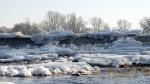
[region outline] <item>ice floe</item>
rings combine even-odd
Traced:
[[[150,56],[146,55],[124,55],[108,54],[79,54],[74,58],[80,62],[86,62],[92,65],[97,66],[108,66],[106,67],[112,66],[110,67],[120,66],[125,65],[123,66],[127,65],[129,66],[133,64],[133,63],[140,64],[144,64],[142,65],[148,64],[146,65],[150,64]]]
[[[39,76],[46,76],[57,75],[68,74],[72,75],[70,74],[80,73],[81,75],[85,75],[92,74],[92,73],[95,69],[91,67],[91,66],[86,63],[82,62],[74,63],[56,62],[50,62],[48,63],[35,64],[25,65],[14,65],[4,66],[0,66],[0,76],[18,77],[24,77]]]
[[[143,43],[135,40],[131,38],[127,37],[128,38],[121,38],[118,40],[113,42],[112,45],[113,49],[115,47],[122,47],[120,48],[125,47],[142,47],[142,45]]]
[[[0,63],[5,64],[2,66],[1,64],[0,69],[0,76],[4,76],[17,77],[15,76],[22,77],[42,76],[63,75],[89,75],[96,71],[100,72],[100,69],[97,67],[115,67],[117,68],[121,66],[132,66],[133,64],[150,65],[150,47],[148,46],[143,46],[143,43],[137,41],[133,38],[125,37],[127,38],[121,38],[115,41],[111,44],[84,44],[80,45],[70,44],[59,45],[57,41],[56,40],[72,37],[74,35],[71,33],[63,32],[59,33],[55,32],[55,33],[42,32],[42,33],[32,36],[32,40],[36,42],[38,43],[36,44],[45,44],[41,46],[34,48],[11,48],[8,46],[1,46],[0,49]],[[94,33],[96,34],[89,33],[84,35],[93,38],[99,38],[99,36],[103,33]],[[20,64],[19,66],[19,62],[24,62]]]
[[[63,31],[61,32],[50,32],[52,33],[48,32],[43,32],[36,34],[32,36],[31,37],[32,40],[37,44],[44,44],[48,43],[52,41],[57,41],[62,40],[73,36],[75,35],[71,32],[67,32]]]

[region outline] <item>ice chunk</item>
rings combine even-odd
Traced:
[[[28,77],[32,76],[31,71],[27,69],[23,69],[19,71],[19,75],[17,76],[24,77]]]
[[[30,37],[26,35],[24,35],[20,30],[19,32],[15,32],[11,35],[14,35],[16,37]]]
[[[10,58],[14,56],[26,56],[27,55],[24,51],[20,50],[1,50],[0,52],[1,56],[0,54],[0,59],[6,59]]]
[[[110,66],[114,67],[115,66],[119,66],[124,65],[122,66],[127,65],[131,65],[133,63],[140,63],[138,62],[142,63],[141,59],[142,60],[144,61],[144,58],[146,61],[146,57],[141,58],[143,57],[141,56],[136,55],[138,56],[134,55],[136,56],[129,55],[124,55],[110,54],[78,54],[77,56],[76,54],[75,60],[77,60],[81,62],[86,62],[90,64],[90,65],[99,66]],[[148,62],[148,57],[147,60]]]
[[[59,59],[55,61],[57,62],[67,62],[69,61],[65,58],[59,57],[61,58],[57,58]]]
[[[48,76],[52,75],[52,74],[49,69],[48,69],[44,67],[37,67],[39,68],[34,68],[32,72],[33,75],[36,76]]]
[[[7,68],[9,67],[5,66],[1,66],[0,69],[0,74],[3,76],[5,76],[8,71]]]
[[[26,59],[25,58],[24,56],[14,56],[9,59],[11,59],[16,62],[18,61],[22,61]]]
[[[99,54],[78,54],[75,58],[75,59],[80,61],[81,62],[86,62],[92,65],[103,66],[111,66],[111,62],[112,63],[110,59],[104,56],[102,56]]]
[[[127,37],[128,38],[121,38],[118,40],[113,42],[112,45],[113,48],[120,47],[118,48],[122,47],[120,48],[127,47],[142,47],[142,43],[131,38]]]
[[[142,55],[140,58],[139,64],[140,62],[140,64],[149,65],[150,63],[150,56],[148,55]]]
[[[37,60],[41,60],[41,56],[39,55],[29,55],[25,57],[25,60],[30,61]]]
[[[78,72],[82,75],[88,75],[92,74],[91,71],[87,71],[87,70],[82,69]]]
[[[150,55],[150,51],[141,51],[140,53],[143,55]]]
[[[56,53],[61,56],[71,56],[75,55],[75,52],[72,50],[68,48],[60,48],[58,49],[57,49]]]
[[[2,50],[4,51],[0,51],[0,55],[1,53],[0,58],[1,59],[6,59],[11,57],[14,56],[9,53],[11,52],[6,51]]]
[[[120,56],[122,55],[118,56],[111,56],[109,57],[112,62],[112,66],[116,66],[127,65],[131,65],[133,63],[129,60],[130,59],[125,56]]]
[[[91,71],[92,69],[92,67],[86,63],[85,62],[71,63],[73,62],[68,63],[62,62],[52,62],[45,64],[46,63],[42,64],[34,64],[27,67],[33,68],[31,67],[35,67],[34,68],[41,66],[47,67],[52,73],[57,73],[55,74],[60,73],[62,72],[62,74],[70,74],[74,72],[78,72],[82,69],[87,71]],[[58,73],[57,71],[58,69]]]
[[[12,34],[8,33],[0,33],[0,38],[10,38],[23,37],[30,37],[21,33],[23,32],[16,32]]]
[[[47,44],[39,48],[43,51],[47,51],[47,53],[57,54],[61,56],[71,56],[75,54],[74,51],[69,48],[65,48],[57,47],[59,45],[56,44],[51,43]]]
[[[56,44],[51,43],[47,44],[39,48],[43,51],[46,51],[52,53],[56,53],[56,50],[60,48],[57,47],[57,42]]]
[[[13,68],[17,69],[19,71],[18,76],[23,77],[28,77],[32,76],[31,71],[26,68],[28,67],[24,66],[18,66]]]
[[[71,32],[65,32],[61,31],[63,32],[51,32],[53,33],[47,32],[42,32],[38,34],[33,35],[31,38],[36,44],[45,44],[53,41],[57,41],[65,39],[69,37],[72,37],[74,34]]]
[[[41,32],[41,33],[33,35],[31,38],[36,44],[43,44],[47,43],[48,39],[49,41],[50,36],[48,32]]]
[[[52,73],[56,75],[62,74],[63,72],[58,68],[57,68],[53,70],[52,69]]]
[[[10,77],[18,76],[19,75],[19,71],[16,69],[11,68],[13,69],[8,69],[8,72],[5,74]]]
[[[70,75],[68,74],[79,73],[85,75],[87,75],[91,73],[92,73],[93,68],[91,66],[84,62],[73,63],[73,62],[68,63],[62,62],[48,62],[48,63],[32,64],[26,65],[28,66],[22,65],[15,65],[1,66],[0,69],[0,76],[4,76],[17,77],[15,76],[24,77],[29,77],[33,75],[34,76],[44,76],[57,75],[66,74]]]

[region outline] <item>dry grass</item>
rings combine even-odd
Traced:
[[[136,76],[140,74],[144,75],[145,76],[150,76],[150,67],[131,67],[129,68],[108,68],[104,70],[101,71],[101,74],[107,74],[111,76],[118,77],[131,77]]]

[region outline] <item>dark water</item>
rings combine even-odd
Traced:
[[[15,82],[13,83],[20,84],[150,84],[150,76],[139,75],[131,76],[133,77],[127,76],[117,77],[106,75],[97,75],[95,76],[91,75],[93,76],[60,76],[44,77],[39,77],[25,78],[21,78],[15,77],[17,78],[13,77],[14,78],[8,77],[0,77],[0,81]]]

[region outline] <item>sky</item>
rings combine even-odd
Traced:
[[[135,28],[140,28],[139,23],[142,18],[150,16],[150,9],[149,11],[150,5],[150,0],[0,0],[0,26],[4,26],[11,27],[16,23],[22,22],[26,20],[26,18],[28,18],[32,21],[30,22],[38,22],[42,21],[45,17],[46,14],[49,10],[56,11],[67,14],[67,13],[71,13],[73,12],[77,14],[78,16],[82,16],[87,19],[94,16],[99,17],[101,17],[104,22],[109,23],[111,27],[115,27],[116,25],[117,20],[122,19],[128,20],[128,21],[132,23],[132,27]]]

